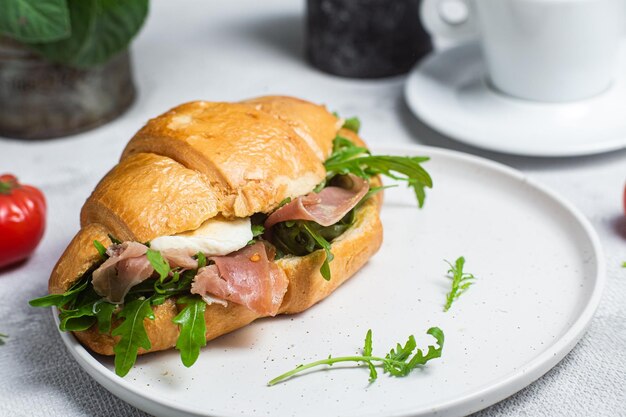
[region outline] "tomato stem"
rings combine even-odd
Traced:
[[[7,195],[11,194],[13,189],[17,187],[17,185],[15,182],[7,181],[0,181],[0,194],[5,194]]]

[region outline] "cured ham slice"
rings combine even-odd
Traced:
[[[352,174],[349,174],[342,177],[347,187],[329,186],[323,189],[318,193],[312,192],[304,196],[299,197],[280,208],[270,215],[266,220],[264,226],[266,230],[278,223],[293,220],[308,220],[313,221],[323,226],[329,226],[334,224],[341,220],[350,210],[356,206],[369,190],[369,183],[365,180]]]
[[[151,276],[154,271],[150,263],[145,255],[148,249],[145,245],[135,242],[125,242],[118,245],[112,245],[107,251],[109,258],[97,269],[92,273],[92,284],[97,294],[103,297],[108,301],[115,304],[123,303],[124,299],[130,288],[142,282]]]
[[[160,251],[161,255],[167,260],[171,268],[180,267],[184,269],[196,269],[198,265],[198,261],[191,256],[190,256],[188,251],[183,249],[165,249]]]
[[[272,262],[275,256],[274,247],[258,242],[225,256],[215,256],[207,258],[214,263],[199,270],[192,284],[191,293],[200,295],[208,301],[222,303],[229,301],[243,305],[261,315],[276,315],[288,286],[288,280],[281,268]],[[154,269],[146,257],[147,246],[136,242],[125,242],[118,245],[112,245],[107,251],[109,258],[92,274],[92,282],[95,292],[113,304],[121,304],[131,288],[154,275]],[[197,261],[184,251],[178,250],[163,250],[162,255],[172,267],[180,267],[186,269],[197,269]]]
[[[276,315],[288,286],[288,280],[282,269],[273,263],[274,252],[261,242],[258,242],[226,256],[218,256],[208,258],[215,263],[201,269],[192,284],[191,293],[202,295],[209,294],[222,299],[243,305],[261,315]]]

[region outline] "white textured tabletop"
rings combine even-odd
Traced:
[[[49,310],[29,308],[27,300],[45,294],[49,272],[78,227],[79,209],[98,180],[115,164],[125,143],[148,119],[179,103],[195,99],[234,100],[271,93],[294,95],[325,104],[344,115],[358,115],[363,123],[362,135],[372,144],[423,144],[461,150],[507,164],[546,184],[577,206],[591,221],[600,237],[607,256],[608,279],[603,300],[587,334],[563,361],[534,384],[475,416],[626,416],[626,270],[620,267],[626,259],[626,219],[622,214],[621,195],[626,179],[626,150],[598,156],[564,159],[535,159],[501,155],[463,146],[442,136],[417,121],[408,110],[402,98],[403,77],[381,80],[361,81],[329,76],[308,66],[303,57],[303,1],[176,1],[154,0],[147,24],[133,46],[135,74],[140,96],[129,111],[109,125],[65,139],[29,142],[0,139],[0,171],[16,173],[22,181],[41,187],[49,200],[48,225],[44,240],[33,257],[25,265],[0,273],[0,332],[11,335],[6,344],[0,347],[0,416],[146,416],[104,390],[71,359],[59,337]]]

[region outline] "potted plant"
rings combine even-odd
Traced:
[[[69,135],[98,126],[115,118],[130,106],[136,96],[127,46],[143,24],[148,12],[148,0],[10,0],[0,2],[0,136],[23,138],[46,138]]]

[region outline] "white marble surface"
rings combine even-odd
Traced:
[[[372,144],[423,144],[460,150],[505,163],[546,184],[576,205],[591,221],[601,237],[607,257],[608,280],[602,304],[586,336],[560,364],[534,384],[510,398],[477,414],[481,416],[626,416],[626,270],[619,267],[626,258],[626,221],[622,213],[621,196],[626,178],[626,150],[598,156],[563,159],[535,159],[497,154],[463,146],[430,130],[411,115],[402,99],[403,77],[371,81],[350,80],[326,75],[308,66],[303,57],[303,1],[177,1],[154,0],[147,25],[133,46],[136,79],[140,94],[138,100],[124,116],[104,127],[65,139],[29,142],[0,139],[0,171],[16,173],[24,182],[40,186],[49,198],[48,229],[36,255],[21,267],[0,272],[0,332],[10,334],[7,344],[0,348],[0,415],[33,416],[140,416],[146,415],[109,394],[92,380],[69,358],[56,332],[49,312],[28,307],[26,300],[44,294],[49,271],[77,229],[80,207],[97,181],[116,162],[126,141],[147,119],[179,103],[194,99],[231,100],[271,93],[290,94],[325,104],[344,115],[358,115],[363,123],[362,135]]]

